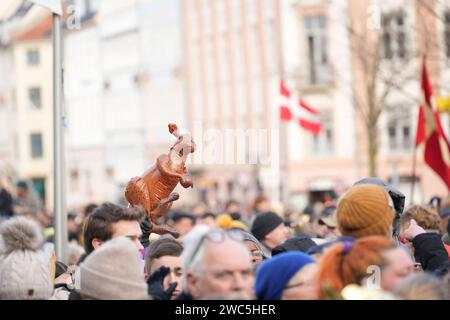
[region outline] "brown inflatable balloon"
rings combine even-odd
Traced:
[[[157,220],[169,210],[175,200],[179,198],[178,193],[172,191],[179,182],[184,188],[192,187],[193,183],[185,166],[187,156],[195,151],[196,146],[189,133],[181,135],[176,124],[168,124],[169,132],[178,139],[167,154],[160,155],[154,165],[140,177],[135,177],[131,179],[127,185],[125,192],[125,197],[131,206],[141,205],[145,210],[148,218],[152,225],[152,232],[159,234],[171,233],[174,237],[179,237],[179,233],[173,228],[167,225],[156,225]]]

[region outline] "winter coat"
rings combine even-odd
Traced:
[[[433,233],[425,233],[417,235],[413,240],[412,243],[415,250],[414,255],[417,262],[421,263],[423,270],[432,272],[440,267],[444,264],[448,262],[449,256],[446,250],[439,234]]]

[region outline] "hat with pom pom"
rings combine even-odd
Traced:
[[[47,299],[51,297],[53,289],[49,267],[50,261],[45,253],[42,249],[44,242],[44,236],[37,223],[23,217],[16,217],[3,222],[0,227],[0,300],[7,299]]]
[[[225,229],[229,229],[236,228],[241,229],[247,232],[249,231],[247,226],[242,222],[238,220],[234,220],[230,215],[226,214],[222,214],[217,217],[217,226],[220,228]]]

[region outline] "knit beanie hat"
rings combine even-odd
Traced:
[[[336,212],[338,223],[338,227],[343,236],[348,236],[358,238],[373,235],[387,236],[390,227],[394,217],[393,209],[389,208],[389,196],[383,188],[379,186],[367,184],[353,186],[342,196],[338,203]]]
[[[52,296],[53,288],[50,273],[50,260],[42,249],[44,242],[44,236],[39,226],[36,222],[23,217],[16,217],[8,220],[1,224],[0,229],[0,300],[7,299],[24,299],[28,300],[41,299],[48,299]]]
[[[80,293],[84,296],[91,298],[104,300],[127,299],[139,300],[148,299],[147,286],[144,278],[143,263],[141,262],[139,252],[131,240],[125,237],[119,237],[108,241],[92,252],[84,261],[80,266]]]
[[[306,265],[315,262],[311,257],[304,253],[298,252],[288,252],[286,253],[279,254],[268,260],[263,261],[256,271],[255,288],[255,293],[258,300],[277,300],[281,299],[284,288],[293,276]]]
[[[284,222],[280,216],[273,212],[268,212],[260,214],[256,217],[252,225],[251,230],[252,234],[260,241],[268,234],[274,230],[277,227]]]

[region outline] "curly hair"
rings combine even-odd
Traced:
[[[438,231],[440,228],[440,220],[438,215],[429,209],[425,206],[421,205],[415,205],[408,207],[406,211],[402,214],[401,224],[403,225],[413,219],[417,222],[417,224],[426,230],[434,230]]]

